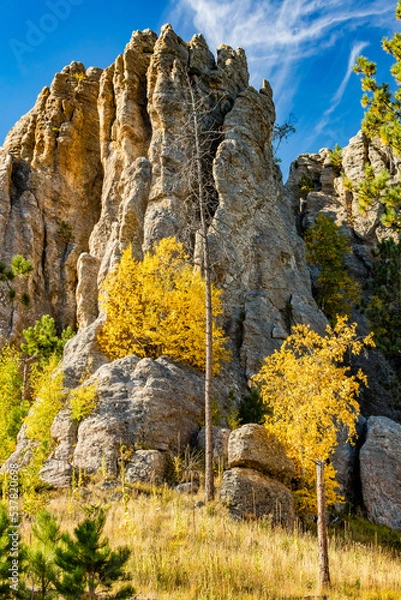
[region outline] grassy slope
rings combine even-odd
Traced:
[[[154,600],[207,600],[290,599],[316,596],[315,586],[317,571],[317,540],[312,534],[270,528],[268,521],[235,521],[229,517],[225,508],[218,502],[206,507],[195,508],[194,503],[201,498],[177,494],[169,490],[146,487],[129,490],[122,499],[120,490],[102,490],[96,485],[89,494],[85,489],[78,489],[68,495],[58,493],[51,496],[48,508],[60,518],[63,529],[71,529],[83,515],[79,507],[84,497],[86,503],[99,504],[111,503],[105,531],[112,546],[129,545],[132,549],[129,567],[132,574],[132,583],[139,592],[138,597]],[[330,557],[332,588],[328,598],[332,600],[401,600],[401,557],[375,543],[360,544],[335,533],[331,538]],[[24,537],[30,535],[27,523],[24,528]]]

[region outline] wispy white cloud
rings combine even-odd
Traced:
[[[357,58],[363,50],[369,44],[366,42],[358,42],[352,46],[349,56],[348,65],[344,76],[337,90],[333,96],[328,107],[324,112],[322,116],[316,125],[312,134],[307,141],[308,144],[312,143],[321,133],[328,124],[333,113],[341,102],[348,84],[350,78],[353,72],[353,67]]]
[[[394,27],[394,0],[174,0],[169,16],[172,24],[184,34],[181,27],[184,23],[192,25],[185,31],[202,31],[212,50],[224,42],[236,48],[241,45],[246,51],[253,85],[259,87],[263,78],[268,79],[272,85],[279,120],[284,121],[292,111],[300,118],[295,100],[305,84],[306,75],[312,68],[313,61],[317,62],[327,53],[340,48],[343,55],[325,81],[326,107],[316,109],[315,122],[303,135],[303,141],[313,142],[323,130],[327,131],[330,119],[343,98],[349,83],[355,58],[367,46],[362,28],[383,28],[390,32]],[[348,60],[345,72],[338,65]],[[323,80],[326,76],[321,70],[318,76]]]
[[[318,54],[329,45],[333,46],[342,35],[342,26],[351,28],[357,23],[368,22],[371,26],[384,17],[392,17],[394,10],[394,0],[333,0],[246,0],[177,0],[171,12],[171,20],[176,23],[191,19],[194,27],[205,34],[211,47],[216,47],[225,42],[235,47],[241,46],[246,49],[249,62],[252,66],[252,80],[259,83],[262,77],[271,79],[276,95],[280,95],[283,82],[287,81],[293,69],[301,59]]]

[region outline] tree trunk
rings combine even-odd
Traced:
[[[31,392],[30,388],[29,383],[30,368],[33,361],[38,359],[36,355],[32,356],[24,361],[23,374],[22,397],[22,401],[31,401]]]
[[[328,552],[328,536],[326,520],[326,502],[325,493],[324,470],[324,461],[316,461],[317,477],[317,496],[318,518],[318,537],[319,559],[319,588],[323,590],[330,587],[329,561]]]
[[[203,180],[202,165],[201,159],[202,155],[198,124],[198,116],[196,108],[196,100],[193,88],[190,80],[188,77],[188,85],[191,97],[191,104],[193,123],[196,169],[196,174],[198,186],[198,197],[200,217],[201,233],[203,244],[203,265],[206,291],[205,300],[206,321],[205,342],[205,397],[204,401],[205,407],[205,501],[209,503],[214,497],[213,451],[212,405],[212,376],[213,354],[213,320],[212,309],[211,276],[210,254],[207,233],[206,210],[206,192]]]

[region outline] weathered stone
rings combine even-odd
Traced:
[[[155,360],[146,358],[141,360],[132,355],[102,366],[87,382],[96,383],[97,397],[97,406],[94,412],[79,424],[77,440],[72,459],[73,465],[93,473],[104,467],[110,475],[118,473],[118,465],[121,445],[129,449],[139,447],[163,452],[169,450],[174,451],[190,443],[202,417],[203,405],[203,377],[194,370],[172,362],[166,357]],[[215,386],[216,398],[225,397],[227,392],[223,386]]]
[[[56,445],[55,449],[45,462],[40,472],[40,476],[43,481],[56,488],[70,487],[73,470],[71,462],[77,438],[78,424],[71,419],[71,410],[68,404],[57,415],[52,424],[50,433]]]
[[[288,205],[292,205],[299,234],[312,225],[320,212],[331,217],[340,228],[340,232],[348,238],[353,252],[344,256],[344,263],[351,276],[360,286],[364,303],[369,303],[369,283],[373,258],[378,241],[396,235],[390,229],[383,226],[380,221],[384,209],[380,203],[375,203],[363,214],[359,209],[356,188],[363,178],[366,163],[370,162],[376,174],[386,168],[390,169],[390,181],[394,183],[400,180],[400,165],[396,163],[390,151],[378,140],[369,141],[360,131],[342,151],[342,176],[339,168],[335,169],[331,163],[329,151],[325,148],[317,154],[307,154],[299,156],[291,165],[289,178],[284,188]],[[352,360],[354,369],[362,368],[368,378],[369,386],[363,389],[360,398],[361,409],[364,415],[380,414],[397,420],[401,418],[401,410],[396,408],[390,387],[386,383],[396,377],[393,367],[376,349],[370,349],[368,353],[362,353]],[[371,330],[367,317],[354,306],[351,319],[358,323],[359,335],[365,335]],[[308,177],[313,188],[304,200],[300,198],[299,184],[303,176]],[[312,282],[315,283],[319,273],[318,267],[312,266],[310,270]],[[296,316],[294,322],[303,322]],[[346,183],[347,178],[352,186]]]
[[[82,253],[78,259],[77,268],[78,282],[76,291],[77,309],[77,322],[79,327],[83,329],[95,321],[98,315],[98,292],[97,277],[99,269],[99,260],[88,253]]]
[[[348,431],[342,429],[337,437],[338,444],[330,460],[336,471],[336,480],[339,485],[339,492],[346,501],[354,505],[360,501],[359,462],[359,451],[365,439],[366,433],[366,419],[362,416],[360,416],[356,425],[357,429],[357,438],[352,442],[346,442],[348,435]]]
[[[236,98],[232,109],[225,118],[223,129],[224,137],[217,150],[213,170],[219,201],[209,236],[212,254],[215,258],[216,280],[223,289],[224,311],[233,337],[242,340],[238,358],[247,378],[259,370],[262,359],[281,345],[281,341],[272,335],[273,331],[289,332],[291,325],[289,306],[293,297],[298,296],[298,305],[303,307],[293,317],[296,323],[298,318],[306,319],[315,329],[323,331],[326,322],[311,296],[310,280],[306,265],[302,240],[295,233],[295,218],[282,196],[281,177],[274,164],[271,145],[271,134],[275,119],[274,107],[269,89],[265,86],[260,93],[249,87]]]
[[[63,364],[63,369],[65,374],[64,385],[68,388],[74,388],[86,377],[97,370],[100,366],[109,362],[109,358],[101,352],[97,342],[97,335],[104,322],[99,318],[68,341],[64,349]]]
[[[230,429],[213,426],[212,430],[213,432],[213,457],[214,461],[224,467],[227,463],[228,457],[228,442],[230,434]],[[197,447],[204,451],[205,449],[205,427],[202,427],[197,437]]]
[[[136,450],[133,454],[125,469],[125,476],[128,483],[145,482],[155,484],[161,484],[165,478],[166,460],[164,454],[156,450]]]
[[[385,525],[392,528],[401,530],[401,425],[385,417],[370,417],[367,422],[367,434],[366,441],[360,452],[360,467],[363,502],[369,519],[376,523]]]
[[[187,482],[178,484],[174,489],[178,492],[180,493],[187,494],[195,494],[198,492],[199,488],[199,482],[195,481],[191,482]]]
[[[73,469],[69,461],[49,458],[44,464],[40,472],[40,479],[52,487],[57,488],[67,488],[71,487]]]
[[[77,280],[77,259],[81,253],[87,251],[89,237],[100,211],[101,175],[97,103],[100,69],[90,69],[86,72],[81,63],[73,63],[56,76],[50,88],[45,88],[39,96],[35,107],[16,124],[6,138],[0,161],[8,168],[12,156],[11,187],[2,187],[0,212],[6,219],[3,228],[1,258],[9,261],[13,254],[22,254],[33,261],[34,270],[29,280],[29,290],[32,302],[28,314],[18,313],[13,320],[11,330],[2,331],[9,337],[19,334],[29,318],[30,322],[46,313],[56,317],[57,326],[76,325],[75,295]]]
[[[250,87],[245,52],[221,45],[216,61],[202,36],[197,35],[187,44],[167,24],[159,36],[148,30],[134,33],[122,55],[104,71],[74,62],[56,75],[51,86],[42,90],[33,109],[12,128],[0,153],[0,260],[9,261],[17,252],[31,259],[35,267],[28,286],[33,302],[27,311],[0,303],[0,337],[14,338],[46,312],[55,317],[58,328],[79,324],[79,334],[67,344],[64,355],[65,387],[74,388],[90,373],[98,383],[98,409],[74,431],[67,424],[65,438],[55,432],[57,447],[43,470],[44,477],[69,478],[71,464],[95,472],[105,462],[111,473],[116,473],[120,443],[142,445],[162,452],[190,440],[201,419],[203,376],[189,368],[172,364],[168,359],[146,362],[130,357],[112,364],[100,350],[95,338],[106,316],[97,296],[104,279],[130,243],[137,260],[162,237],[174,235],[183,242],[196,268],[202,268],[202,240],[197,222],[198,209],[187,167],[193,156],[194,139],[187,135],[191,111],[188,92],[195,87],[200,106],[207,107],[199,125],[202,133],[214,134],[214,143],[204,165],[210,193],[209,237],[214,281],[222,288],[223,312],[220,320],[226,331],[233,359],[223,370],[215,392],[224,407],[229,388],[245,394],[249,377],[259,370],[262,358],[279,348],[295,323],[306,323],[322,334],[327,322],[312,297],[311,282],[300,231],[305,224],[311,224],[320,210],[329,211],[353,241],[358,237],[351,270],[362,280],[369,273],[370,245],[377,237],[377,214],[365,225],[357,214],[355,198],[347,192],[330,163],[328,150],[299,157],[284,194],[279,168],[274,163],[271,141],[275,118],[272,90],[266,81],[259,92]],[[383,153],[358,136],[344,152],[344,169],[349,177],[361,176],[366,151],[375,169],[381,169]],[[303,173],[310,175],[314,186],[299,216],[298,182]],[[371,404],[364,400],[371,413],[375,394],[390,412],[389,393],[373,380],[370,385]],[[29,446],[26,441],[18,445],[23,455]]]
[[[221,498],[227,505],[231,514],[236,517],[266,517],[271,519],[273,524],[278,524],[291,527],[295,518],[293,497],[290,491],[285,485],[266,476],[258,471],[247,468],[234,468],[224,472],[220,493]]]
[[[187,133],[191,112],[188,93],[196,80],[199,99],[207,111],[200,124],[202,133],[212,132],[216,141],[205,164],[213,195],[209,236],[215,281],[224,289],[222,322],[230,335],[233,360],[223,376],[241,393],[245,390],[247,378],[259,369],[261,359],[279,346],[291,326],[288,307],[292,297],[299,300],[293,305],[292,318],[322,328],[326,322],[313,301],[301,240],[293,233],[294,217],[283,200],[280,174],[272,159],[271,136],[275,115],[271,86],[265,81],[259,93],[250,87],[245,52],[221,45],[215,60],[203,37],[198,34],[187,44],[167,24],[159,36],[148,30],[134,33],[123,54],[104,72],[75,62],[56,75],[52,87],[43,89],[34,108],[13,127],[0,154],[0,233],[7,249],[6,261],[17,252],[28,255],[36,266],[28,289],[35,300],[25,318],[20,310],[0,307],[0,334],[15,335],[29,322],[47,312],[55,317],[58,327],[78,324],[81,331],[90,330],[66,348],[67,386],[73,385],[84,372],[93,351],[93,371],[105,361],[95,344],[95,331],[104,316],[97,295],[105,276],[116,265],[126,245],[132,244],[136,259],[162,237],[174,235],[183,241],[194,262],[202,255],[196,221],[197,208],[187,166],[192,157],[193,139]]]
[[[273,434],[267,432],[265,428],[261,425],[253,424],[247,424],[231,432],[228,443],[228,468],[243,467],[254,469],[259,471],[283,482],[289,482],[295,475],[295,468],[293,463],[287,456],[283,446]]]

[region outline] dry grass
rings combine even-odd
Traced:
[[[316,584],[317,564],[317,542],[313,535],[271,527],[267,521],[233,521],[219,503],[195,508],[194,503],[201,498],[175,494],[168,489],[145,488],[131,490],[127,498],[111,502],[105,532],[112,546],[128,545],[132,550],[129,566],[133,584],[139,593],[137,597],[155,600],[228,600],[317,598]],[[377,546],[369,547],[339,538],[332,538],[330,549],[332,588],[328,595],[328,600],[401,600],[401,558]],[[72,529],[82,515],[79,505],[83,501],[58,494],[51,498],[48,508],[60,517],[64,529]],[[85,502],[105,504],[116,491],[94,489]]]

